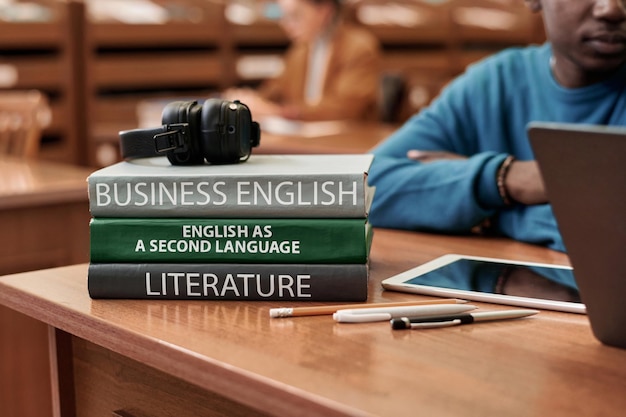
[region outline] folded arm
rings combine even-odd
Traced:
[[[464,159],[456,159],[442,160],[430,163],[415,162],[407,158],[398,158],[377,153],[368,179],[376,188],[374,203],[370,215],[370,220],[374,226],[396,228],[429,230],[447,232],[467,232],[493,214],[497,206],[505,206],[498,193],[495,183],[495,171],[506,156],[495,153],[487,152]]]

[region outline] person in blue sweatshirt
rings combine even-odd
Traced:
[[[532,11],[542,11],[548,41],[542,45],[507,49],[469,67],[466,72],[450,83],[430,106],[414,116],[372,151],[375,157],[367,180],[377,188],[369,218],[373,226],[447,233],[467,233],[487,224],[491,232],[518,240],[565,251],[527,136],[526,127],[529,122],[538,121],[626,126],[626,0],[524,0]]]

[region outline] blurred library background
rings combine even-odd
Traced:
[[[0,90],[39,90],[48,98],[52,118],[44,128],[39,156],[44,159],[94,167],[104,166],[119,160],[117,131],[140,126],[150,112],[150,102],[182,97],[202,97],[232,86],[254,86],[282,69],[282,54],[288,46],[288,40],[279,25],[280,11],[275,1],[247,0],[220,1],[216,0],[44,0],[30,1],[0,0]],[[383,64],[380,76],[381,86],[395,89],[394,103],[380,103],[380,123],[399,123],[429,103],[449,80],[463,71],[467,65],[505,47],[544,42],[544,33],[540,16],[529,12],[522,0],[345,0],[344,17],[366,27],[379,38],[383,51]]]

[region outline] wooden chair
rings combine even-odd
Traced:
[[[379,94],[379,118],[382,122],[389,123],[402,123],[415,114],[419,112],[430,104],[440,93],[443,88],[451,81],[452,77],[445,73],[429,73],[422,71],[404,71],[401,73],[386,73],[382,75],[381,80]]]
[[[51,113],[47,98],[40,92],[36,90],[18,91],[0,91],[0,155],[8,155],[21,158],[32,158],[38,156],[43,129],[50,123]]]
[[[429,0],[358,0],[351,3],[348,8],[348,15],[351,20],[365,27],[379,39],[383,50],[378,108],[380,121],[394,123],[403,122],[409,117],[423,108],[438,94],[441,88],[453,75],[452,32],[448,0],[433,1]]]

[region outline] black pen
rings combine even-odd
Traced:
[[[415,318],[405,317],[390,319],[392,329],[409,329],[432,328],[446,327],[463,324],[468,324],[483,321],[511,319],[526,317],[532,315],[537,314],[538,310],[532,310],[523,309],[519,310],[511,310],[484,312],[469,313],[450,315],[446,315],[430,317],[419,317]]]

